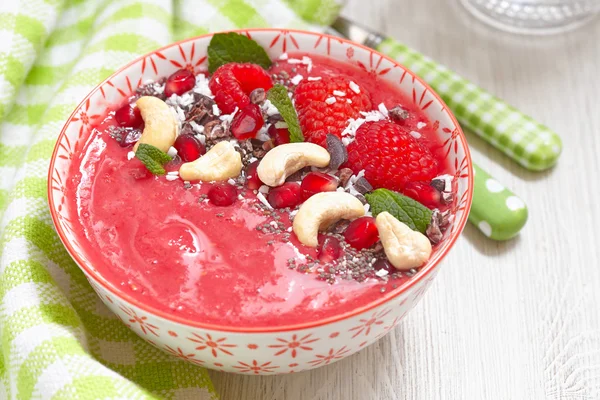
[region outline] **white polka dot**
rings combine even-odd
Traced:
[[[551,134],[548,132],[542,132],[538,134],[540,139],[544,140],[545,141],[549,141],[551,138]]]
[[[506,108],[506,105],[503,103],[498,102],[497,104],[496,102],[495,108],[498,110],[502,110]]]
[[[519,143],[523,138],[524,137],[520,134],[515,134],[511,137],[511,141],[514,143]]]
[[[559,154],[561,151],[561,150],[560,146],[556,145],[554,145],[553,144],[552,149],[555,154]]]
[[[492,233],[492,229],[489,223],[485,221],[481,221],[478,225],[478,229],[479,228],[481,232],[483,232],[485,236],[490,237]]]
[[[471,91],[477,88],[476,87],[473,83],[468,83],[466,86],[467,89]]]
[[[506,205],[510,210],[514,211],[525,208],[525,205],[523,201],[519,198],[515,196],[511,196],[506,199]]]
[[[459,92],[460,93],[456,93],[453,97],[453,101],[458,103],[462,101],[464,97],[464,94]]]
[[[528,153],[532,153],[536,151],[537,149],[537,145],[534,143],[530,143],[525,147],[525,151]]]
[[[502,191],[505,189],[504,186],[497,181],[493,179],[488,179],[486,182],[486,186],[489,192],[493,193],[497,193]]]
[[[447,92],[449,88],[447,84],[445,83],[441,83],[438,87],[438,91],[442,93],[446,93]]]
[[[499,124],[496,129],[497,131],[502,133],[506,131],[506,127],[507,128],[505,124]]]
[[[509,115],[507,119],[510,121],[512,121],[516,120],[520,118],[520,114],[516,113],[513,113]]]
[[[424,79],[427,81],[431,81],[436,78],[437,74],[434,72],[430,72],[424,76]]]
[[[411,70],[416,73],[417,72],[421,69],[421,65],[420,64],[416,64],[411,67]]]
[[[527,122],[529,123],[525,124],[524,129],[529,130],[533,130],[537,127],[536,126],[534,123],[530,122]]]
[[[492,96],[488,93],[483,93],[480,97],[481,100],[486,101],[490,99],[491,97]]]
[[[485,113],[484,115],[483,113],[482,120],[487,123],[491,121],[492,119],[492,115],[489,113]]]
[[[467,110],[470,112],[474,112],[478,107],[475,103],[471,103],[467,106]]]

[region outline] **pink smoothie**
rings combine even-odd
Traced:
[[[96,269],[108,280],[141,303],[170,314],[194,321],[233,327],[271,327],[310,322],[340,314],[374,301],[409,278],[392,279],[387,282],[374,278],[361,282],[342,280],[332,284],[317,278],[315,272],[303,273],[287,267],[289,258],[301,261],[307,256],[316,256],[316,251],[299,243],[292,233],[289,242],[274,240],[273,235],[257,231],[255,226],[274,221],[253,205],[258,201],[252,191],[247,190],[244,198],[227,207],[217,207],[199,197],[210,189],[211,184],[205,183],[186,188],[181,180],[169,181],[163,176],[151,176],[137,159],[128,160],[129,148],[122,148],[106,131],[107,127],[115,124],[112,111],[108,110],[106,120],[92,131],[88,143],[72,166],[70,182],[67,187],[70,211],[87,254]],[[399,103],[412,114],[406,122],[410,128],[421,133],[423,142],[435,153],[442,167],[439,173],[445,173],[445,163],[428,120],[411,102],[389,84],[355,67],[312,55],[313,63],[310,75],[305,67],[283,63],[274,64],[273,70],[286,69],[290,75],[318,76],[344,73],[370,91],[374,105],[384,102],[389,108]],[[280,218],[285,230],[292,226],[286,213]],[[426,127],[416,128],[419,122],[427,123]],[[170,165],[167,169],[176,170],[178,165]]]

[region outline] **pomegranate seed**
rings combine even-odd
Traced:
[[[246,172],[246,180],[248,189],[253,190],[257,190],[264,184],[259,178],[257,173],[257,169],[259,162],[258,160],[248,165]]]
[[[232,185],[228,183],[218,183],[211,188],[208,193],[208,198],[214,205],[219,206],[227,206],[231,205],[236,202],[237,196],[237,189]]]
[[[177,151],[181,159],[185,162],[190,162],[195,160],[206,153],[206,149],[204,145],[194,135],[188,134],[180,134],[177,138],[173,146]]]
[[[441,207],[440,193],[433,187],[427,182],[416,181],[414,182],[408,182],[405,186],[403,194],[419,202],[425,206],[432,209]]]
[[[396,272],[398,272],[392,264],[386,259],[379,259],[373,264],[373,268],[376,272],[383,269],[383,270],[387,271],[390,275]]]
[[[335,177],[324,173],[318,172],[311,172],[306,175],[302,181],[301,185],[302,191],[302,197],[304,201],[316,193],[322,192],[335,191],[338,185],[338,179]]]
[[[269,136],[273,139],[275,145],[278,146],[278,145],[290,143],[290,136],[289,132],[287,128],[276,128],[274,123],[269,127],[268,132]]]
[[[233,118],[230,129],[233,135],[239,140],[244,140],[254,138],[257,132],[261,129],[264,124],[264,120],[259,106],[255,104],[249,104],[237,112]]]
[[[118,124],[122,126],[136,129],[141,127],[143,121],[140,110],[136,107],[127,104],[115,111],[115,119]]]
[[[341,251],[341,247],[340,243],[338,239],[334,237],[326,235],[319,235],[319,239],[318,256],[319,261],[324,264],[333,262],[337,260],[340,256]]]
[[[195,77],[193,73],[186,69],[180,69],[171,75],[167,78],[165,86],[164,93],[167,98],[174,94],[179,96],[191,90],[195,85]]]
[[[301,203],[301,189],[299,184],[292,182],[287,182],[280,186],[275,188],[271,189],[268,195],[267,199],[270,205],[275,208],[279,208],[294,207]]]
[[[379,240],[378,230],[375,224],[375,220],[373,217],[365,216],[366,217],[361,217],[351,222],[345,230],[344,235],[346,242],[356,249],[359,250],[370,247]]]

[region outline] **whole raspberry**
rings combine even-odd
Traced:
[[[369,93],[346,77],[340,76],[334,77],[323,77],[317,81],[302,80],[295,90],[295,104],[303,134],[307,140],[325,147],[325,143],[327,132],[339,137],[346,126],[348,118],[358,118],[360,111],[371,111],[371,102]]]
[[[254,89],[260,88],[267,90],[273,86],[271,78],[263,68],[255,64],[246,63],[242,64],[238,63],[229,63],[218,68],[213,74],[209,83],[209,88],[215,97],[215,101],[221,111],[227,114],[232,114],[236,106],[240,109],[251,103],[249,96]]]
[[[366,179],[376,188],[385,188],[397,191],[402,191],[407,183],[413,181],[429,181],[438,175],[439,169],[438,163],[428,148],[422,145],[403,127],[389,121],[380,121],[376,122],[367,122],[360,126],[356,133],[355,140],[348,145],[348,161],[346,165],[353,170],[355,174],[364,169]]]

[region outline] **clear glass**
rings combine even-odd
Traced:
[[[470,13],[487,23],[503,30],[522,33],[547,34],[562,32],[575,28],[593,19],[600,14],[600,0],[460,0]]]

